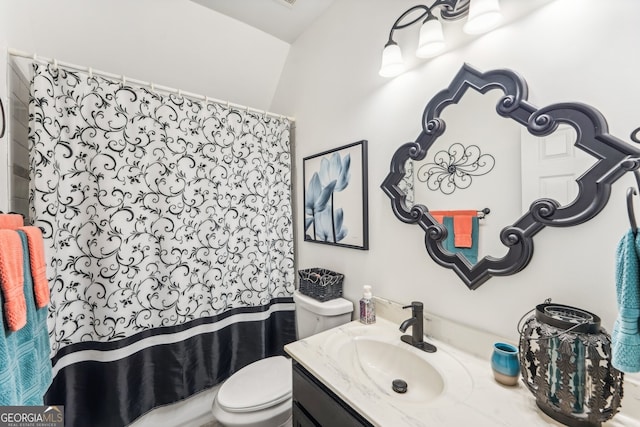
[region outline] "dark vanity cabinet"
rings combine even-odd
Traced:
[[[372,426],[372,425],[300,365],[294,361],[293,368],[293,427],[300,427],[351,427]]]

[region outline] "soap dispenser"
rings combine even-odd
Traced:
[[[372,295],[371,286],[365,285],[362,299],[360,301],[360,322],[367,324],[371,324],[375,323],[376,319],[375,314],[375,308],[374,303],[372,299]]]

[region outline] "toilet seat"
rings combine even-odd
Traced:
[[[259,360],[244,367],[231,376],[219,389],[216,400],[220,407],[226,411],[234,413],[243,413],[257,411],[275,406],[291,398],[292,392],[292,368],[290,360],[280,355]]]

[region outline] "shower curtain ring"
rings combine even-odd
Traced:
[[[88,67],[88,72],[89,78],[93,78],[93,72],[92,67]]]
[[[124,75],[123,74],[121,78],[122,82],[122,86],[126,86],[126,76]]]
[[[58,64],[57,59],[54,58],[53,61],[53,66],[54,70],[57,70],[58,68]]]
[[[155,92],[155,85],[152,81],[150,84],[150,90],[153,92]]]

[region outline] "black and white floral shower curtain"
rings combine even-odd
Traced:
[[[290,175],[289,121],[171,95],[167,96],[100,77],[48,65],[34,64],[30,118],[31,170],[31,206],[34,223],[45,231],[49,281],[52,287],[49,323],[54,379],[45,402],[65,405],[67,426],[122,426],[154,407],[177,401],[222,381],[245,364],[266,356],[281,353],[283,345],[295,338],[292,295],[294,278]]]

